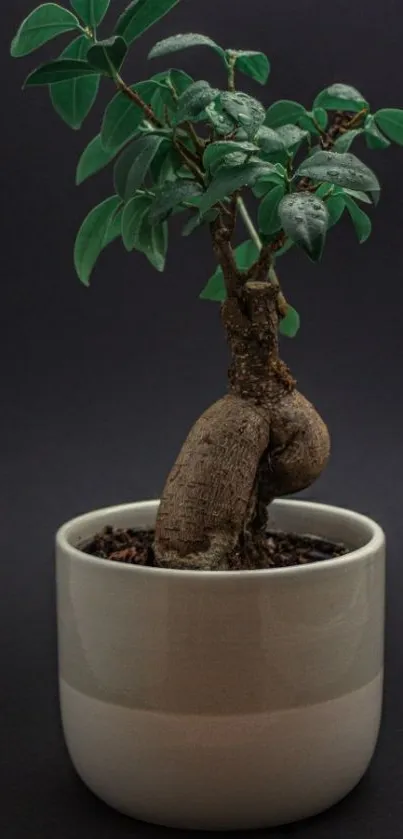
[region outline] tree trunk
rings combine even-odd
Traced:
[[[222,306],[222,317],[231,354],[229,377],[229,393],[209,408],[194,425],[167,480],[157,518],[155,547],[157,563],[162,567],[221,570],[231,568],[231,557],[237,545],[241,545],[246,567],[259,567],[262,561],[260,544],[266,528],[267,505],[276,497],[296,492],[310,485],[321,473],[328,459],[330,447],[328,431],[313,407],[296,389],[296,383],[278,353],[278,291],[269,282],[246,282],[239,295],[230,296]]]

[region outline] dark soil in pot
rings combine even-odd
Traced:
[[[252,557],[245,557],[245,551],[240,547],[235,549],[231,558],[231,570],[250,570],[293,567],[325,561],[345,555],[350,551],[345,545],[325,540],[315,536],[269,531],[259,550],[259,566],[254,566]],[[153,547],[154,539],[154,531],[138,531],[134,529],[119,530],[107,526],[103,531],[97,534],[89,541],[79,546],[82,551],[92,556],[126,564],[146,566],[152,567],[156,565]]]

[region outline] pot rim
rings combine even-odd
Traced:
[[[120,573],[156,574],[168,576],[179,573],[183,578],[222,579],[254,579],[284,576],[316,574],[326,569],[327,571],[339,569],[365,559],[383,549],[385,545],[385,534],[381,527],[372,519],[360,513],[341,507],[307,500],[279,499],[273,502],[274,506],[290,507],[308,510],[314,514],[326,511],[360,525],[372,534],[365,544],[343,556],[327,560],[323,563],[316,563],[280,568],[233,571],[180,570],[114,563],[85,553],[70,543],[70,538],[80,525],[87,524],[95,516],[109,517],[126,512],[143,510],[159,504],[159,499],[151,499],[147,501],[133,502],[96,509],[69,520],[59,528],[56,534],[56,545],[59,550],[82,562],[112,571],[118,569]]]

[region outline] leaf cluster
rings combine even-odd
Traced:
[[[231,250],[236,268],[247,276],[260,261],[263,247],[268,255],[267,268],[294,246],[301,248],[313,262],[321,258],[329,230],[348,212],[361,243],[367,240],[373,226],[365,208],[378,202],[381,187],[375,174],[351,149],[362,138],[370,150],[386,149],[393,143],[403,146],[403,109],[383,108],[372,113],[369,102],[358,90],[344,83],[333,84],[319,92],[310,108],[289,99],[272,102],[267,109],[259,100],[235,88],[239,74],[248,76],[261,85],[266,85],[271,69],[267,55],[256,51],[225,49],[206,36],[193,33],[175,35],[157,43],[148,55],[151,60],[170,58],[189,48],[211,49],[223,66],[223,86],[221,90],[172,66],[135,83],[122,79],[128,51],[140,36],[179,4],[181,0],[132,0],[104,36],[99,36],[99,27],[109,20],[110,0],[70,0],[68,8],[57,3],[43,3],[24,19],[11,44],[12,57],[25,57],[50,41],[68,33],[72,39],[56,58],[35,68],[26,79],[25,88],[47,87],[55,111],[72,129],[80,129],[92,108],[104,78],[116,89],[106,107],[98,133],[85,148],[78,163],[76,180],[79,185],[109,165],[113,166],[113,192],[89,213],[77,234],[74,263],[80,280],[88,286],[95,263],[105,247],[120,237],[127,251],[140,251],[159,272],[164,270],[167,255],[170,216],[184,214],[183,233],[186,237],[202,226],[234,227],[234,213],[241,195],[248,189],[257,202],[255,235]],[[228,293],[221,264],[200,296],[204,299],[222,301]],[[299,316],[290,306],[280,330],[291,337],[299,330]]]

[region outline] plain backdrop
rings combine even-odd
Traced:
[[[98,132],[103,107],[113,93],[108,81],[82,132],[72,132],[52,110],[46,89],[21,92],[22,80],[35,65],[60,53],[64,39],[17,63],[9,58],[9,42],[21,19],[33,8],[32,0],[3,0],[1,11],[1,98],[0,169],[2,208],[1,239],[2,279],[0,305],[1,459],[1,658],[1,826],[7,839],[40,839],[49,834],[65,839],[95,835],[101,839],[162,833],[161,829],[133,823],[102,806],[76,779],[64,749],[58,713],[52,536],[67,518],[102,505],[157,497],[183,439],[195,418],[226,389],[227,356],[216,304],[199,301],[198,294],[215,267],[207,232],[185,239],[172,234],[166,272],[160,276],[141,255],[128,255],[117,242],[104,253],[95,271],[90,290],[81,286],[74,273],[72,252],[76,231],[90,208],[113,192],[110,169],[78,188],[74,184],[76,163],[85,145]],[[313,822],[273,832],[317,839],[390,839],[401,836],[403,817],[403,724],[400,711],[403,684],[401,588],[402,483],[403,231],[403,150],[395,146],[386,152],[361,152],[380,177],[383,193],[369,243],[359,247],[348,219],[330,234],[322,264],[314,266],[301,252],[290,253],[278,265],[286,294],[302,315],[302,328],[296,341],[283,341],[283,354],[298,379],[300,389],[314,402],[331,428],[334,454],[325,475],[305,494],[311,498],[347,506],[374,516],[387,531],[389,544],[387,666],[385,716],[379,748],[370,773],[349,800]],[[159,38],[182,31],[204,32],[226,47],[265,50],[272,62],[272,75],[266,89],[243,77],[243,89],[269,103],[277,98],[293,98],[310,106],[317,91],[337,80],[359,87],[374,108],[403,105],[403,8],[400,0],[337,0],[332,4],[313,0],[249,0],[238,5],[232,0],[183,0],[175,10],[133,46],[123,74],[131,84],[166,66],[161,60],[148,67],[147,51]],[[224,85],[223,69],[215,53],[202,49],[178,55],[174,64],[217,85]],[[112,0],[110,20],[126,3]]]

